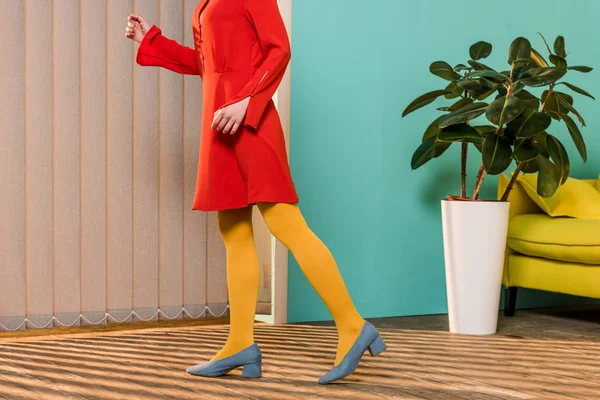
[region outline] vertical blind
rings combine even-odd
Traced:
[[[190,18],[198,0],[0,0],[1,61],[0,66],[0,136],[0,331],[69,325],[73,326],[114,322],[228,315],[224,246],[218,230],[216,214],[191,210],[198,160],[202,97],[200,77],[185,75],[154,67],[141,67],[134,62],[138,45],[124,36],[128,14],[137,13],[161,27],[165,35],[193,48]],[[270,236],[261,218],[255,218],[255,231],[262,267],[259,312],[270,311]]]

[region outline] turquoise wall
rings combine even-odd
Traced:
[[[440,199],[459,190],[459,150],[457,145],[442,157],[414,172],[410,168],[410,159],[427,125],[434,117],[434,109],[422,109],[403,119],[400,114],[407,104],[420,94],[444,87],[443,81],[428,72],[429,63],[442,59],[453,65],[467,60],[469,45],[482,39],[493,44],[495,50],[485,63],[497,68],[505,68],[509,44],[516,36],[526,36],[543,55],[548,54],[537,32],[542,32],[552,43],[557,34],[565,35],[570,64],[591,65],[597,69],[587,75],[570,71],[568,81],[600,97],[600,52],[595,39],[600,37],[600,1],[594,0],[509,0],[501,2],[465,0],[454,2],[427,0],[302,0],[293,2],[291,168],[300,198],[300,206],[309,224],[332,251],[356,305],[363,317],[375,317],[447,313],[440,210]],[[600,104],[582,96],[576,96],[575,105],[587,120],[588,127],[581,129],[588,143],[589,161],[583,164],[563,127],[552,127],[549,131],[564,139],[572,161],[572,176],[594,178],[600,173]],[[331,316],[290,255],[289,286],[289,322],[328,320]],[[520,294],[519,306],[537,306],[586,302],[582,299],[548,293],[530,291]],[[494,199],[497,180],[489,176],[484,183],[483,196]],[[472,151],[469,173],[470,191],[480,161]]]

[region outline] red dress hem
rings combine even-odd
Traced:
[[[238,209],[242,208],[259,203],[299,203],[299,199],[296,195],[296,197],[288,198],[276,199],[270,198],[266,199],[258,198],[254,200],[250,200],[245,204],[236,204],[217,206],[214,207],[192,206],[191,210],[208,212],[215,211],[219,211],[231,209]]]

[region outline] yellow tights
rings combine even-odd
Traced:
[[[291,251],[305,276],[324,302],[334,318],[339,338],[334,366],[338,365],[357,338],[365,322],[354,306],[335,261],[330,251],[308,226],[299,208],[297,203],[258,203],[257,205],[271,233]],[[220,359],[233,355],[254,343],[253,327],[259,288],[259,262],[254,240],[252,222],[252,206],[240,209],[218,211],[219,228],[225,244],[227,257],[227,280],[230,309],[230,331],[226,344],[210,361]]]

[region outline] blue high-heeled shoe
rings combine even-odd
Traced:
[[[320,378],[318,384],[326,384],[342,378],[352,373],[356,368],[364,352],[368,349],[372,357],[376,356],[386,349],[387,347],[377,330],[370,322],[366,321],[356,341],[338,366],[334,366],[331,370]]]
[[[223,375],[238,367],[243,367],[242,377],[249,378],[257,378],[261,377],[262,354],[257,344],[255,343],[250,346],[231,356],[225,358],[204,363],[192,366],[187,368],[186,372],[195,375],[209,377],[214,377]]]

